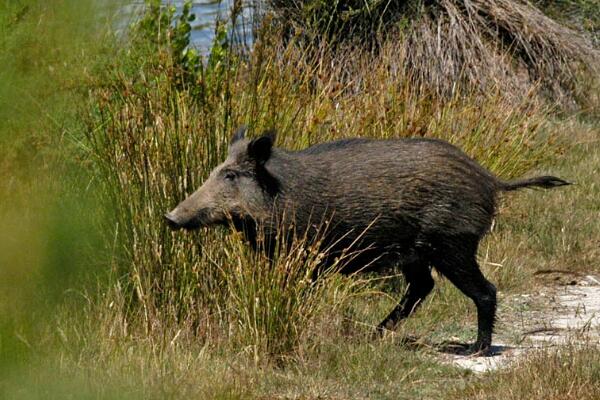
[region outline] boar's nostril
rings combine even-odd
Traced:
[[[176,218],[170,213],[168,213],[164,215],[164,218],[169,227],[173,229],[180,229],[181,227],[180,223],[176,220]]]

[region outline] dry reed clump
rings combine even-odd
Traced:
[[[542,94],[569,107],[575,100],[585,107],[595,104],[584,97],[592,91],[583,78],[597,80],[600,54],[584,36],[556,22],[530,3],[522,0],[474,0],[466,2],[461,0],[443,0],[432,2],[401,2],[371,1],[367,2],[337,1],[328,3],[317,0],[296,1],[292,4],[273,0],[270,4],[283,30],[290,31],[311,43],[323,41],[336,43],[342,53],[347,42],[363,48],[367,45],[386,46],[389,42],[398,43],[398,65],[412,80],[413,85],[447,98],[454,96],[458,83],[466,84],[470,88],[485,92],[491,87],[501,88],[503,92],[518,93],[540,84],[543,89]]]

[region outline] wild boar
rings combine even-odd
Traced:
[[[274,147],[274,134],[270,133],[251,140],[245,138],[245,128],[239,128],[232,138],[227,159],[214,169],[200,188],[164,216],[171,228],[191,229],[220,224],[232,224],[234,228],[244,231],[249,241],[255,244],[257,226],[272,233],[284,226],[292,226],[297,233],[309,232],[316,221],[327,221],[328,230],[323,246],[328,248],[330,254],[339,254],[352,245],[358,252],[341,272],[348,273],[360,270],[381,270],[390,266],[399,266],[408,284],[407,290],[400,302],[380,324],[377,330],[393,329],[400,320],[410,315],[435,286],[431,273],[432,267],[448,279],[476,304],[478,319],[478,336],[470,351],[489,354],[496,312],[496,287],[481,274],[476,257],[479,242],[492,225],[499,193],[527,187],[552,188],[570,184],[550,175],[506,182],[497,178],[456,147],[441,140],[422,138],[379,140],[360,138],[339,140],[316,145],[300,151],[290,151]],[[332,262],[332,257],[325,257],[325,266]]]

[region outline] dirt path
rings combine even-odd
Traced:
[[[556,281],[558,285],[545,286],[532,293],[505,298],[500,302],[505,305],[499,310],[498,317],[503,323],[498,329],[498,333],[495,337],[495,345],[494,350],[497,354],[491,357],[484,357],[453,355],[443,354],[442,360],[476,372],[484,372],[508,366],[512,363],[539,349],[559,348],[567,344],[584,345],[589,342],[600,343],[600,277],[591,275],[574,276],[560,271],[539,271],[546,276],[544,280]]]

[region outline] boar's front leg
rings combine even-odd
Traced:
[[[434,286],[434,281],[431,275],[431,269],[427,263],[421,261],[402,266],[402,272],[408,285],[405,293],[400,302],[382,322],[378,325],[377,330],[380,334],[387,330],[393,330],[399,321],[407,317],[422,303],[426,296],[430,293]]]

